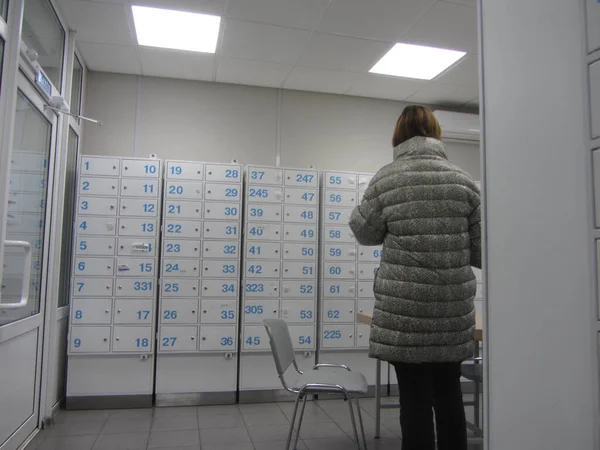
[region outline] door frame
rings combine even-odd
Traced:
[[[44,342],[44,353],[45,357],[42,363],[42,381],[40,415],[40,426],[44,423],[52,421],[65,395],[54,402],[53,393],[57,379],[62,375],[66,380],[66,367],[57,367],[60,358],[61,344],[56,340],[60,338],[59,322],[69,316],[70,304],[59,307],[60,278],[58,275],[61,265],[66,262],[61,261],[62,237],[62,227],[73,225],[63,223],[63,213],[65,193],[66,165],[68,155],[69,131],[72,127],[79,139],[78,156],[81,146],[82,124],[72,117],[58,114],[58,130],[56,147],[55,180],[53,187],[54,200],[53,204],[52,227],[56,231],[51,238],[50,249],[51,262],[48,268],[49,275],[49,281],[47,285],[48,301],[45,327],[46,335]],[[71,91],[74,62],[77,56],[83,68],[82,79],[82,108],[83,106],[83,93],[85,89],[86,73],[86,67],[75,46],[75,31],[68,31],[65,38],[66,43],[62,95],[67,104],[71,105]],[[66,30],[63,19],[55,6],[55,11],[61,23]],[[66,338],[64,343],[66,347]]]

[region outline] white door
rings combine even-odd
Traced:
[[[42,97],[21,73],[19,79],[11,163],[8,174],[0,174],[0,179],[5,180],[9,179],[5,234],[4,239],[4,265],[0,303],[0,434],[0,450],[12,450],[17,448],[38,425],[40,380],[42,357],[42,348],[48,251],[50,212],[48,205],[52,205],[52,194],[48,187],[53,185],[53,171],[56,137],[57,119],[53,112],[44,110]],[[13,163],[23,156],[38,163],[25,166]],[[30,206],[33,196],[38,207],[34,210]],[[18,285],[16,290],[9,287]]]

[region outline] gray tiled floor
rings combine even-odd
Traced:
[[[253,450],[283,450],[294,405],[290,403],[271,403],[218,406],[185,407],[101,411],[61,411],[56,418],[56,425],[40,432],[26,450]],[[324,400],[308,403],[302,428],[298,450],[341,450],[356,448],[351,439],[352,431],[347,404],[340,400]],[[369,450],[401,450],[401,437],[397,410],[383,410],[382,415],[382,426],[381,439],[374,440],[375,410],[373,399],[365,399],[361,403]],[[468,450],[480,450],[479,446],[474,445]]]

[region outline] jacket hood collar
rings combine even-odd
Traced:
[[[447,156],[444,149],[444,145],[441,141],[433,138],[417,136],[408,140],[393,149],[394,160],[402,157],[421,156],[435,156],[447,159]]]

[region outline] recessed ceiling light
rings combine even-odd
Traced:
[[[463,57],[467,53],[459,51],[400,43],[396,43],[392,49],[368,72],[401,77],[428,80],[432,79]]]
[[[216,16],[132,5],[132,9],[138,42],[139,45],[145,46],[206,53],[215,53],[218,37],[221,17]]]

